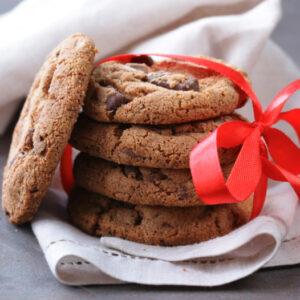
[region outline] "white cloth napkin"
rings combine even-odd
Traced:
[[[245,225],[225,236],[201,243],[186,246],[168,247],[161,247],[145,245],[111,237],[96,238],[88,236],[68,223],[65,206],[66,202],[66,196],[54,190],[49,191],[35,219],[32,223],[32,228],[38,240],[53,274],[62,283],[73,285],[125,283],[126,282],[159,285],[215,286],[231,282],[244,277],[264,266],[275,266],[285,264],[300,263],[300,227],[295,223],[291,226],[298,202],[298,198],[288,184],[283,183],[269,190],[266,204],[260,216]],[[300,218],[300,211],[298,207],[297,222]],[[287,229],[290,228],[290,232],[287,237]]]
[[[26,0],[11,12],[0,18],[0,89],[0,129],[4,129],[10,114],[15,106],[14,102],[26,94],[35,74],[48,52],[60,41],[71,33],[82,32],[94,39],[99,49],[98,59],[117,53],[136,52],[151,52],[190,54],[204,54],[222,58],[248,71],[253,83],[253,87],[265,108],[278,91],[288,83],[300,77],[299,70],[280,48],[268,39],[280,17],[280,0],[184,0],[154,0],[150,1],[120,0],[75,0],[71,2],[59,0]],[[224,237],[198,244],[179,247],[155,247],[138,244],[114,238],[104,237],[100,240],[86,235],[68,223],[65,209],[66,197],[58,188],[59,178],[55,177],[53,184],[32,224],[33,230],[44,252],[49,266],[55,277],[63,283],[75,285],[82,284],[100,284],[130,282],[153,284],[214,286],[233,281],[248,275],[263,266],[269,266],[300,263],[300,231],[296,225],[300,220],[300,211],[295,193],[286,183],[269,190],[267,204],[259,217],[237,230]],[[251,103],[241,110],[244,115],[253,121]],[[287,134],[295,138],[294,132],[286,126],[282,126]],[[290,109],[297,106],[295,101],[285,106]],[[295,222],[291,225],[295,213]]]
[[[25,0],[10,12],[0,16],[0,135],[4,131],[9,120],[14,111],[19,100],[26,95],[32,83],[34,76],[39,69],[48,53],[61,41],[71,34],[79,32],[83,33],[94,39],[96,44],[100,51],[96,58],[97,60],[116,53],[151,51],[166,53],[192,54],[205,54],[225,59],[249,71],[254,65],[265,43],[280,17],[280,5],[279,0],[268,0],[264,1],[250,0],[155,0],[148,1],[127,0]]]

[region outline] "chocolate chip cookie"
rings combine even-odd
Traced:
[[[35,79],[14,131],[8,159],[4,172],[2,196],[2,206],[4,211],[9,217],[10,222],[18,224],[30,221],[37,210],[50,182],[70,135],[75,122],[81,109],[92,70],[96,49],[93,41],[81,34],[71,36],[64,41],[49,55]]]
[[[70,142],[74,147],[93,156],[100,157],[121,164],[159,168],[167,168],[178,169],[189,168],[189,154],[192,149],[222,123],[237,120],[245,120],[236,114],[233,114],[213,119],[182,124],[161,126],[99,123],[88,118],[83,115],[79,117],[78,121],[75,125]],[[229,149],[219,148],[219,155],[221,163],[224,164],[234,161],[239,151],[239,147]]]
[[[204,241],[227,234],[248,221],[250,217],[252,203],[252,199],[249,199],[243,203],[213,206],[185,207],[186,208],[170,207],[158,207],[139,205],[132,205],[120,202],[78,187],[74,187],[69,197],[68,212],[72,223],[84,231],[92,235],[105,236],[113,236],[137,242],[155,245],[168,246],[185,245]]]
[[[154,63],[150,57],[142,56],[133,59],[131,63],[123,64],[116,61],[105,62],[95,68],[92,75],[83,111],[91,118],[101,122],[111,122],[135,124],[170,124],[181,123],[212,118],[222,115],[231,113],[237,108],[242,106],[246,100],[246,95],[227,78],[211,70],[187,63],[183,63],[172,60]],[[245,77],[247,75],[238,69]]]
[[[189,169],[179,169],[181,170],[137,167],[126,165],[120,165],[81,153],[77,156],[74,166],[74,175],[76,183],[80,186],[89,190],[117,200],[136,204],[166,206],[176,206],[180,207],[189,206],[197,206],[206,205],[198,197],[194,188],[190,171]],[[233,164],[223,166],[223,172],[227,179]]]

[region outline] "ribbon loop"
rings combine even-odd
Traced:
[[[279,120],[283,120],[289,123],[294,129],[298,137],[298,143],[300,143],[300,124],[299,119],[300,113],[300,109],[293,109],[293,110],[286,112],[282,112],[279,117]]]
[[[280,114],[284,105],[291,95],[292,96],[299,88],[300,90],[300,79],[291,83],[282,90],[280,91],[267,108],[264,114],[263,115],[264,122],[269,126],[270,126],[276,123],[279,119]]]
[[[300,150],[284,133],[279,130],[275,128],[270,128],[264,133],[264,137],[267,143],[270,154],[276,163],[290,172],[296,174],[300,174]]]
[[[260,132],[260,135],[263,135],[265,131],[269,128],[264,122],[260,121],[254,121],[251,125],[251,127],[256,128],[258,128]]]
[[[254,128],[250,135],[246,139],[239,154],[228,178],[226,185],[231,195],[238,201],[243,201],[250,197],[253,192],[258,184],[262,172],[261,168],[260,151],[260,132],[258,128]]]

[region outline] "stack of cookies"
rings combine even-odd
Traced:
[[[189,154],[193,147],[223,122],[241,119],[233,111],[244,104],[246,97],[231,81],[210,70],[186,63],[169,60],[154,63],[149,56],[135,56],[130,63],[106,62],[93,69],[94,57],[97,50],[93,41],[82,34],[75,34],[66,39],[49,54],[34,81],[14,131],[9,154],[3,177],[2,206],[11,223],[20,224],[31,221],[37,211],[51,181],[64,149],[70,137],[72,145],[81,151],[75,162],[74,171],[76,183],[70,194],[68,207],[71,221],[82,230],[94,235],[110,235],[153,245],[183,245],[202,241],[226,234],[248,220],[251,204],[249,200],[241,204],[207,206],[196,196],[189,168]],[[226,178],[239,150],[235,149],[220,149],[219,153]],[[79,118],[71,135],[83,103],[85,97],[84,112]]]
[[[155,62],[149,56],[138,56],[125,64],[115,61],[103,63],[94,69],[89,84],[83,112],[75,125],[70,141],[72,146],[81,151],[75,160],[74,173],[76,184],[71,191],[68,208],[71,220],[77,226],[91,235],[108,235],[148,244],[171,246],[189,244],[203,241],[223,235],[243,224],[250,218],[251,200],[238,204],[207,206],[198,198],[194,188],[189,168],[189,155],[193,147],[207,136],[222,123],[242,118],[233,111],[246,102],[246,96],[230,80],[211,70],[190,64],[171,60]],[[231,149],[219,149],[219,155],[225,178],[229,174],[232,165],[239,151],[239,147]]]

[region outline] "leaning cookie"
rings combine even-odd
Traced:
[[[68,210],[71,222],[77,227],[91,235],[106,236],[113,236],[141,243],[165,246],[171,246],[191,244],[208,240],[227,234],[245,223],[249,220],[252,203],[252,199],[248,199],[244,203],[213,206],[207,206],[180,208],[174,207],[169,208],[138,205],[131,205],[114,200],[78,187],[74,187],[70,194],[69,199]]]
[[[39,207],[41,200],[50,184],[53,175],[70,135],[75,122],[82,106],[93,65],[96,49],[93,41],[81,34],[76,34],[63,41],[47,58],[35,79],[14,131],[8,159],[4,172],[2,196],[2,206],[4,211],[9,217],[10,222],[18,224],[30,221]]]
[[[213,119],[174,125],[157,126],[99,123],[81,115],[75,125],[70,141],[71,145],[79,150],[88,154],[121,164],[159,168],[165,168],[180,169],[189,168],[189,156],[192,149],[201,141],[220,125],[226,122],[245,119],[236,114],[231,114]],[[221,164],[227,164],[235,160],[240,148],[236,147],[231,149],[219,148],[219,155]]]
[[[134,58],[133,63],[123,64],[116,61],[100,64],[94,70],[90,82],[84,108],[85,113],[91,118],[101,122],[111,122],[135,124],[170,124],[181,123],[212,118],[222,115],[231,113],[246,102],[246,95],[227,78],[211,70],[199,67],[189,63],[182,63],[172,60],[154,63],[150,57],[141,56],[140,59]],[[246,73],[239,70],[247,80]]]
[[[86,189],[106,196],[117,200],[135,204],[184,207],[189,206],[197,206],[206,205],[198,197],[194,188],[190,171],[189,169],[163,169],[140,167],[136,167],[125,165],[120,165],[81,153],[76,157],[74,168],[74,175],[76,184]],[[226,179],[232,167],[232,164],[223,166],[223,173]]]

